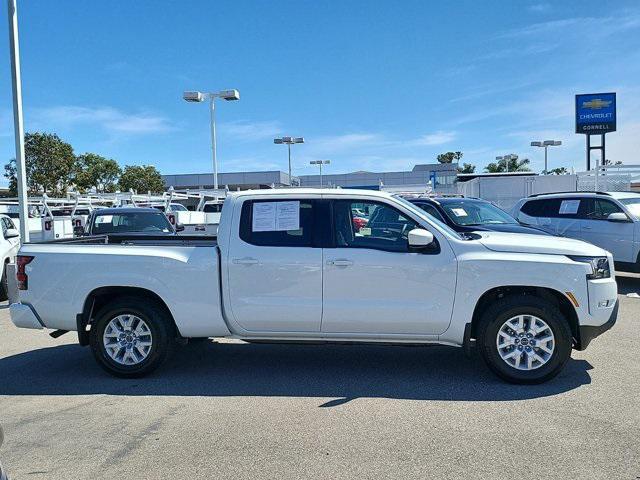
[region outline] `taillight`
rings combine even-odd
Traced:
[[[28,290],[28,276],[25,269],[26,265],[30,263],[34,258],[34,256],[18,255],[16,258],[16,262],[17,268],[16,272],[17,286],[19,290]]]
[[[47,220],[44,222],[44,226],[46,231],[50,231],[51,230],[52,224],[51,220]]]
[[[175,215],[171,214],[169,214],[168,217],[169,222],[173,225],[175,225],[176,221]]]
[[[81,221],[80,219],[76,219],[75,222],[75,227],[80,227],[81,225]]]

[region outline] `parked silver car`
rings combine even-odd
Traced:
[[[512,213],[520,222],[538,227],[552,234],[584,240],[600,247],[612,253],[617,271],[640,272],[640,194],[631,192],[566,192],[562,193],[535,195],[522,199],[516,204]]]

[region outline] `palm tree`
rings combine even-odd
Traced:
[[[507,159],[503,157],[502,159],[497,162],[489,163],[485,169],[486,173],[514,172],[526,172],[531,170],[528,166],[530,164],[530,160],[525,158],[520,160],[516,154],[507,155],[508,159],[508,169],[507,166]]]

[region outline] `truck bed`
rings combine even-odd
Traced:
[[[19,292],[19,302],[31,305],[36,312],[42,312],[43,325],[50,329],[76,330],[76,317],[84,310],[87,299],[95,292],[106,289],[134,289],[147,291],[161,299],[172,314],[180,334],[186,338],[230,335],[222,314],[218,244],[215,236],[191,235],[180,236],[125,234],[110,234],[23,244],[20,253],[34,258],[26,267],[28,275],[28,289]]]

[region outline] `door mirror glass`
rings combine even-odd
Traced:
[[[19,232],[18,230],[14,228],[11,228],[6,230],[5,237],[7,239],[19,237]]]
[[[409,231],[408,236],[408,241],[409,247],[416,248],[423,248],[431,245],[434,241],[434,237],[432,233],[424,229],[416,228]]]
[[[616,212],[608,215],[607,220],[613,222],[625,222],[629,221],[628,217],[622,212]]]

